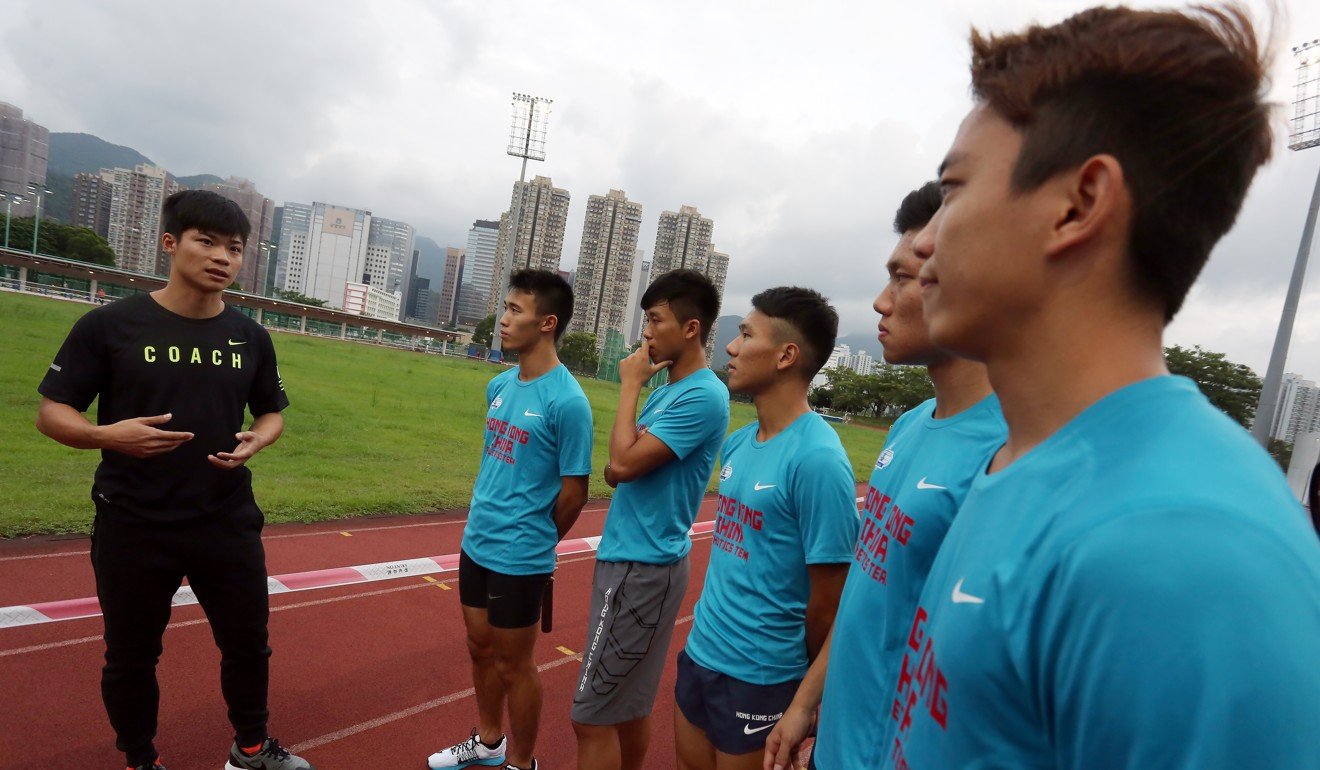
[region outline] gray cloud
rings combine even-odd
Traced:
[[[1054,21],[1087,5],[1083,0],[942,0],[912,8],[863,1],[783,5],[744,0],[715,4],[681,0],[661,5],[393,0],[367,4],[239,1],[220,5],[141,0],[99,4],[61,0],[7,0],[0,25],[0,100],[13,102],[54,131],[84,131],[134,147],[181,175],[203,172],[245,175],[276,200],[322,200],[371,209],[379,215],[405,220],[443,244],[462,245],[472,219],[497,217],[506,204],[519,161],[504,154],[511,90],[554,97],[548,162],[530,164],[528,174],[547,174],[573,194],[563,262],[575,263],[586,196],[619,187],[646,206],[640,247],[651,251],[658,212],[688,203],[716,220],[715,244],[732,256],[726,309],[736,313],[758,289],[781,282],[817,286],[839,304],[846,333],[874,328],[870,304],[894,238],[888,231],[893,208],[904,193],[931,176],[967,107],[966,36],[968,28],[1013,29],[1031,20]],[[1220,350],[1263,373],[1320,153],[1290,153],[1281,143],[1274,162],[1260,174],[1234,231],[1222,242],[1183,313],[1169,329],[1169,341]],[[1320,288],[1306,294],[1288,369],[1320,377]],[[1277,34],[1279,47],[1320,36],[1320,6],[1295,3]],[[1292,84],[1290,61],[1279,59],[1273,95],[1286,103]]]

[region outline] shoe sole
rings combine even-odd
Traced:
[[[476,760],[470,761],[462,764],[437,768],[432,767],[428,762],[427,764],[428,770],[461,770],[468,767],[479,766],[498,767],[506,764],[505,759],[506,754],[499,757],[494,757],[486,759]]]

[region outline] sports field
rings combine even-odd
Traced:
[[[283,440],[253,460],[256,493],[269,521],[313,521],[363,515],[412,513],[467,506],[480,454],[485,385],[502,367],[486,363],[293,334],[274,333],[282,377],[291,401]],[[33,426],[39,396],[35,389],[71,324],[92,306],[0,291],[0,525],[0,536],[88,531],[92,512],[88,490],[99,453],[67,449],[38,434]],[[598,476],[607,456],[607,433],[615,414],[617,384],[581,379],[594,411],[596,438],[590,494],[594,498],[608,497],[611,491]],[[865,480],[884,442],[883,430],[837,425],[858,479]],[[734,403],[731,424],[734,428],[755,419],[751,405]]]

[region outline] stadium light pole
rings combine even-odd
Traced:
[[[517,240],[525,177],[528,160],[545,161],[545,146],[548,121],[552,100],[515,92],[512,96],[513,112],[507,154],[522,159],[520,175],[515,203],[511,208],[506,253],[498,256],[503,267],[491,278],[502,277],[505,281],[513,271],[515,246]],[[502,360],[501,345],[497,329],[492,329],[491,350],[491,360]]]
[[[23,198],[18,195],[8,193],[4,193],[6,202],[5,232],[4,239],[4,248],[9,249],[10,231],[10,225],[12,206],[14,202],[22,202]]]
[[[44,195],[54,192],[41,185],[37,185],[29,182],[28,187],[36,197],[36,204],[34,220],[34,229],[32,245],[32,252],[35,256],[38,252],[38,238],[42,204]]]
[[[1253,437],[1263,446],[1268,447],[1296,314],[1320,208],[1320,172],[1318,172],[1281,317],[1252,427]],[[1291,49],[1297,61],[1297,83],[1290,128],[1289,150],[1298,151],[1320,146],[1320,38]]]

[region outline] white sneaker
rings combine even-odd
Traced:
[[[495,748],[489,748],[479,740],[478,731],[474,729],[468,740],[431,755],[428,759],[428,767],[432,770],[441,770],[447,768],[464,768],[474,766],[504,766],[507,747],[507,737],[502,735]]]

